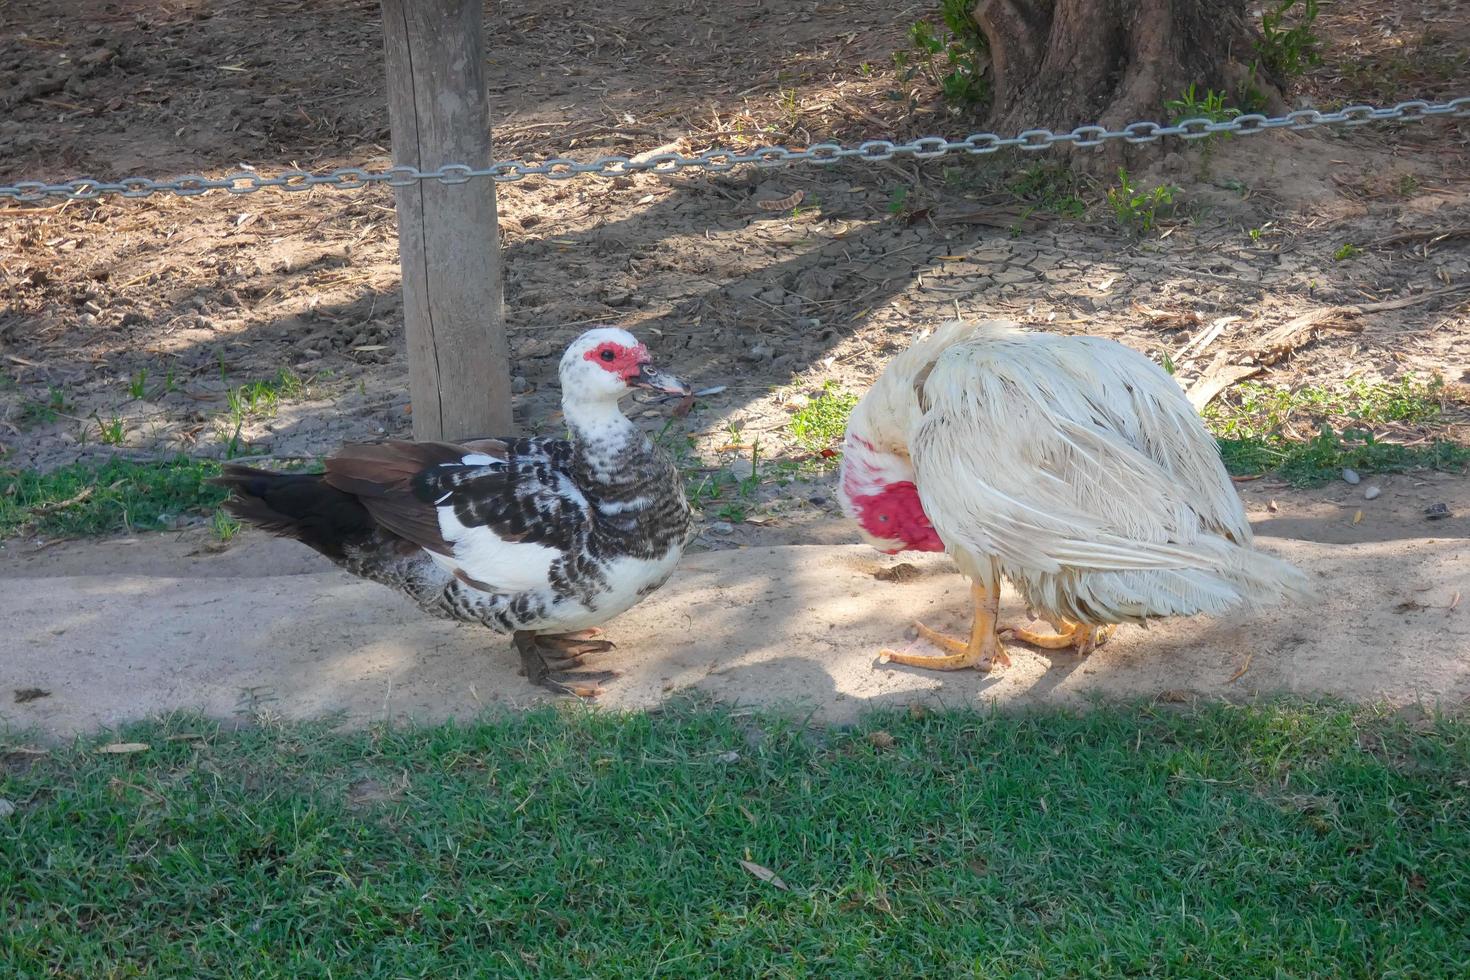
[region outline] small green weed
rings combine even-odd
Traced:
[[[1198,96],[1196,84],[1191,84],[1180,99],[1166,100],[1165,107],[1171,115],[1174,125],[1185,120],[1204,118],[1214,122],[1223,122],[1234,118],[1241,113],[1227,104],[1225,94],[1208,88],[1202,97]],[[1202,174],[1207,174],[1210,166],[1213,148],[1218,140],[1230,138],[1228,133],[1204,135],[1191,141],[1199,149]]]
[[[1256,43],[1256,50],[1262,64],[1270,71],[1284,78],[1298,76],[1321,61],[1319,40],[1312,30],[1319,11],[1317,0],[1282,0],[1266,7],[1262,14],[1261,37]]]
[[[137,400],[144,398],[146,396],[148,373],[146,366],[137,370],[132,377],[128,386],[128,393],[132,399]]]
[[[1246,381],[1232,389],[1226,401],[1213,403],[1203,412],[1207,424],[1217,436],[1225,462],[1234,474],[1276,471],[1293,483],[1308,484],[1332,479],[1345,465],[1364,472],[1393,472],[1418,467],[1456,469],[1470,461],[1470,448],[1442,440],[1412,447],[1385,442],[1376,437],[1372,429],[1392,425],[1432,426],[1443,417],[1446,387],[1439,376],[1424,380],[1410,374],[1391,382],[1370,382],[1352,379],[1335,386],[1306,386],[1295,390]]]
[[[789,431],[795,442],[812,452],[830,448],[844,435],[848,417],[858,401],[858,396],[837,390],[835,384],[829,381],[824,386],[822,393],[794,413],[789,424]]]
[[[744,522],[748,514],[746,505],[736,502],[732,502],[721,505],[714,513],[717,518],[736,524]]]
[[[1106,199],[1119,225],[1126,231],[1136,236],[1150,232],[1156,225],[1158,220],[1172,210],[1177,189],[1169,185],[1159,185],[1146,192],[1133,184],[1126,169],[1120,168],[1118,172],[1119,186],[1107,190]]]
[[[71,411],[72,407],[63,389],[56,386],[48,386],[48,395],[44,401],[27,400],[22,406],[18,418],[19,423],[27,427],[53,423],[62,415]]]
[[[216,539],[222,543],[228,543],[237,535],[241,528],[240,522],[222,508],[215,511],[211,520],[211,530]]]
[[[44,473],[27,470],[0,470],[0,538],[28,530],[58,536],[107,534],[126,530],[163,528],[181,514],[208,514],[224,500],[225,492],[204,482],[219,472],[217,463],[180,457],[164,463],[137,463],[115,459],[99,466],[75,464]]]
[[[1010,191],[1018,197],[1040,209],[1073,218],[1081,218],[1086,212],[1087,206],[1080,194],[1081,190],[1077,176],[1067,167],[1054,164],[1035,164],[1021,171],[1009,184]]]
[[[1393,381],[1378,382],[1350,379],[1333,386],[1313,385],[1293,389],[1246,381],[1231,388],[1227,401],[1217,401],[1205,409],[1204,416],[1223,436],[1269,436],[1296,422],[1306,421],[1313,427],[1323,421],[1343,426],[1382,425],[1392,423],[1419,425],[1433,424],[1442,418],[1446,399],[1445,381],[1438,374],[1426,380],[1411,373]]]
[[[988,41],[970,16],[971,0],[940,0],[940,16],[945,28],[942,32],[923,19],[915,22],[909,28],[911,51],[896,51],[893,57],[896,66],[907,80],[922,70],[940,90],[946,102],[963,108],[987,105],[991,94],[987,75],[989,60]]]
[[[100,442],[105,445],[121,446],[124,442],[126,437],[126,426],[124,420],[114,414],[106,421],[94,413],[93,418],[98,427],[98,437]]]
[[[1208,88],[1201,99],[1197,94],[1196,84],[1191,83],[1181,98],[1165,101],[1165,107],[1172,115],[1172,123],[1176,124],[1186,119],[1203,118],[1217,122],[1223,122],[1234,118],[1240,114],[1238,110],[1228,105],[1225,94]]]
[[[1305,441],[1293,441],[1278,437],[1256,437],[1243,439],[1217,438],[1223,460],[1230,473],[1239,475],[1274,472],[1295,486],[1311,486],[1335,480],[1345,467],[1364,473],[1392,473],[1418,469],[1461,471],[1470,463],[1470,447],[1443,440],[1412,446],[1380,441],[1367,429],[1347,429],[1340,432],[1324,424],[1315,436]]]
[[[228,389],[226,395],[228,411],[215,421],[220,434],[227,441],[226,456],[231,459],[241,455],[247,445],[240,435],[247,420],[274,418],[281,401],[299,397],[307,391],[308,382],[288,369],[281,369],[274,378],[255,382]]]
[[[889,214],[897,216],[903,212],[907,203],[910,192],[910,188],[906,186],[893,187],[890,193],[887,209]]]
[[[788,131],[794,131],[799,128],[801,120],[801,104],[798,92],[794,88],[781,91],[778,100],[778,104],[786,116],[786,123]]]
[[[1349,260],[1361,254],[1363,250],[1359,247],[1351,243],[1345,243],[1333,252],[1333,257],[1334,261],[1340,262]]]

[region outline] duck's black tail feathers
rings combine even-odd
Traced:
[[[368,511],[356,497],[328,485],[321,474],[280,474],[236,464],[225,464],[221,476],[210,481],[233,491],[223,507],[242,521],[278,535],[296,538],[334,561],[346,558],[345,549],[350,546],[364,547],[374,540],[379,529]]]

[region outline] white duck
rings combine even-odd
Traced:
[[[560,364],[563,412],[571,440],[511,438],[473,440],[459,444],[399,441],[345,446],[325,461],[324,474],[281,474],[230,464],[217,481],[234,492],[226,507],[242,520],[307,544],[350,572],[405,592],[429,613],[513,634],[528,680],[561,692],[593,696],[609,672],[552,673],[580,666],[581,656],[611,648],[607,642],[586,642],[586,632],[628,609],[669,579],[688,539],[692,518],[676,468],[618,408],[619,398],[635,387],[688,396],[689,385],[652,367],[648,349],[623,329],[601,328],[586,332],[569,347]]]
[[[1010,663],[996,628],[1001,578],[1008,579],[1056,633],[1011,629],[1014,638],[1044,648],[1089,651],[1109,637],[1116,625],[1175,615],[1217,614],[1308,594],[1307,578],[1293,566],[1253,549],[1251,529],[1213,439],[1173,379],[1143,355],[1107,339],[1023,331],[1011,321],[988,321],[977,324],[949,323],[893,359],[853,411],[847,428],[839,492],[844,509],[880,551],[947,550],[971,583],[976,618],[968,641],[942,635],[920,624],[920,634],[949,653],[940,658],[883,651],[884,661],[945,670]]]

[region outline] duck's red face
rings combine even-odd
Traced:
[[[638,375],[643,366],[650,363],[652,359],[646,347],[641,343],[626,345],[611,341],[604,341],[588,351],[583,355],[585,359],[631,384]]]
[[[653,367],[651,356],[643,343],[625,344],[610,340],[601,342],[583,355],[584,359],[616,377],[629,387],[642,388],[668,394],[675,394],[688,397],[691,393],[691,387],[682,380]]]
[[[875,540],[874,544],[884,553],[893,554],[906,550],[942,552],[945,548],[923,509],[916,487],[912,482],[903,481],[884,485],[876,494],[850,497],[848,501],[853,515],[864,532]],[[884,547],[896,543],[898,547]]]

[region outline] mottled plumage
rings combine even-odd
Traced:
[[[482,439],[459,444],[397,441],[347,446],[328,459],[322,475],[275,474],[238,465],[227,466],[220,481],[235,491],[227,506],[244,521],[302,540],[353,574],[403,591],[428,612],[510,634],[560,634],[595,627],[626,610],[668,580],[689,536],[692,519],[675,467],[617,408],[618,396],[634,385],[687,394],[687,386],[648,367],[647,352],[625,331],[604,328],[582,335],[562,361],[563,409],[571,439]]]

